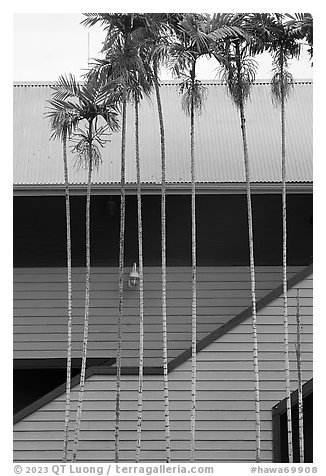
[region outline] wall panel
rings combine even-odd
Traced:
[[[251,324],[249,318],[212,343],[198,354],[196,432],[196,462],[255,462],[254,378],[252,360],[252,345]],[[260,379],[262,462],[272,462],[272,407],[285,397],[285,388],[282,307],[283,299],[279,297],[258,313],[258,328]],[[105,375],[91,375],[86,382],[78,461],[112,461],[114,457],[115,384],[115,376]],[[16,424],[14,428],[14,457],[16,461],[59,461],[62,456],[64,417],[64,394],[54,400]],[[190,440],[191,362],[187,360],[169,374],[172,461],[190,461]],[[164,461],[164,418],[163,377],[145,375],[144,394],[142,461]],[[137,395],[138,377],[122,376],[121,401],[121,461],[134,461],[135,451],[137,412]],[[302,345],[303,379],[304,383],[312,378],[312,296],[301,310],[303,341]],[[293,312],[289,314],[291,387],[293,392],[297,387],[297,377],[295,361],[295,316]],[[78,386],[72,390],[71,434],[70,449],[72,444]],[[289,306],[295,308],[296,290],[292,288],[289,292]],[[296,287],[307,290],[311,288],[312,279],[305,279]],[[270,335],[275,336],[271,342]]]

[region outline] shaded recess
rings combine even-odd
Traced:
[[[249,264],[246,196],[241,194],[203,194],[196,197],[197,215],[197,266],[232,266]],[[37,196],[33,197],[14,197],[14,266],[19,267],[66,266],[66,247],[65,206],[64,197]],[[282,265],[282,251],[281,194],[257,194],[252,196],[256,265]],[[113,215],[108,214],[107,208],[108,196],[95,195],[91,199],[91,254],[92,266],[117,266],[119,253],[119,215],[120,197],[113,196],[116,207]],[[312,194],[289,194],[287,198],[288,242],[288,265],[307,265],[311,262],[312,252]],[[191,204],[189,195],[168,195],[167,200],[167,266],[191,266]],[[143,218],[143,240],[144,266],[161,266],[161,234],[160,196],[147,196],[142,196]],[[72,245],[72,266],[85,266],[85,196],[71,196]],[[137,221],[137,205],[135,196],[126,196],[125,266],[130,267],[138,258]]]

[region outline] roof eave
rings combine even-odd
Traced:
[[[64,184],[15,184],[13,190],[15,196],[54,195],[64,195]],[[246,193],[246,184],[242,182],[224,183],[196,183],[196,192],[199,194],[222,194]],[[281,193],[282,184],[279,182],[251,182],[251,192],[257,194]],[[120,194],[121,187],[119,183],[115,183],[107,184],[104,183],[100,184],[92,184],[92,195],[115,194]],[[291,182],[286,184],[287,193],[312,193],[313,189],[313,182]],[[169,183],[165,185],[167,194],[188,194],[191,190],[191,183]],[[161,194],[161,184],[157,183],[144,183],[142,186],[142,194]],[[85,195],[87,188],[87,184],[70,184],[69,189],[71,195]],[[128,183],[125,188],[126,194],[136,194],[137,190],[135,183]]]

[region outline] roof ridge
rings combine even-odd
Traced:
[[[56,80],[41,81],[35,80],[18,80],[13,82],[14,87],[42,87],[51,86],[55,84]],[[224,81],[216,80],[203,79],[199,81],[204,85],[209,86],[225,86],[226,83]],[[180,84],[183,80],[173,79],[169,80],[167,79],[160,81],[161,86],[176,86]],[[294,79],[294,84],[313,84],[313,79]],[[257,79],[254,81],[254,85],[265,85],[270,84],[271,79]]]

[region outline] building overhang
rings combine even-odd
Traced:
[[[13,187],[14,196],[43,196],[64,195],[65,189],[63,184],[36,184],[20,184]],[[241,181],[236,183],[196,183],[196,194],[242,194],[246,193],[246,184]],[[282,188],[282,184],[278,182],[251,182],[251,192],[257,194],[266,194],[281,193]],[[119,195],[121,188],[120,183],[113,183],[111,184],[92,184],[91,191],[92,195]],[[313,184],[310,182],[292,182],[286,184],[286,189],[287,193],[313,193]],[[166,194],[191,194],[191,183],[167,183],[166,188]],[[161,194],[161,184],[153,183],[147,183],[141,185],[141,193],[145,195],[157,195]],[[73,184],[69,186],[69,195],[85,195],[87,190],[87,184]],[[137,193],[137,187],[135,183],[131,183],[125,185],[125,194],[134,195]]]

